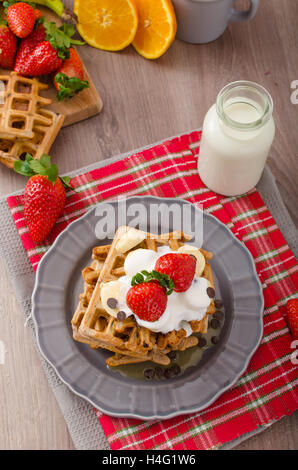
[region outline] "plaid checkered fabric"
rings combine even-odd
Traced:
[[[222,197],[207,189],[198,176],[197,167],[201,135],[200,131],[195,131],[112,163],[107,162],[106,166],[71,179],[76,191],[68,191],[66,206],[55,227],[43,245],[37,247],[30,238],[23,213],[23,195],[8,197],[8,203],[16,226],[34,269],[57,236],[69,223],[82,215],[91,207],[101,201],[123,196],[143,195],[148,194],[161,197],[178,197],[186,199],[194,204],[201,203],[205,211],[211,213],[228,226],[239,239],[247,246],[255,261],[258,274],[262,283],[265,301],[263,338],[246,371],[234,386],[203,411],[166,420],[145,422],[136,419],[114,418],[96,412],[112,449],[213,449],[293,412],[298,408],[298,368],[292,360],[292,337],[287,326],[285,306],[288,299],[297,297],[298,275],[298,264],[259,193],[255,189],[243,196],[233,197]]]

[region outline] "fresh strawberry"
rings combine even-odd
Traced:
[[[49,41],[44,41],[36,46],[35,48],[27,58],[26,63],[23,63],[22,67],[20,71],[22,75],[27,76],[32,76],[37,77],[37,76],[49,74],[58,70],[62,63],[62,59],[58,56],[58,52],[52,46]]]
[[[46,32],[42,23],[26,38],[21,41],[17,53],[15,62],[14,71],[18,72],[18,73],[22,74],[23,67],[27,65],[26,63],[28,58],[33,51],[37,45],[45,41],[46,37]]]
[[[13,69],[15,56],[17,49],[17,38],[10,30],[6,25],[0,23],[0,67],[7,69]]]
[[[35,9],[34,11],[35,17],[36,20],[41,18],[42,17],[42,13],[39,9]]]
[[[296,298],[288,300],[286,307],[287,311],[288,321],[289,327],[291,331],[294,338],[294,339],[298,340],[298,298]]]
[[[45,32],[45,40],[39,42],[21,62],[21,66],[18,66],[18,72],[25,76],[35,76],[46,75],[57,71],[62,64],[63,60],[70,58],[70,53],[69,49],[72,44],[80,45],[85,44],[80,41],[73,40],[72,37],[76,31],[72,25],[66,24],[58,28],[54,22],[50,22],[43,18],[42,17],[42,22]],[[33,35],[33,39],[30,43],[30,46],[39,39]],[[37,31],[39,30],[42,33],[39,25]]]
[[[7,18],[8,24],[11,30],[16,36],[20,38],[24,38],[28,36],[33,30],[36,21],[35,12],[33,7],[27,3],[22,2],[18,2],[8,7],[7,12]]]
[[[50,157],[44,154],[40,160],[34,160],[31,155],[27,154],[25,161],[16,161],[14,167],[15,171],[30,178],[25,188],[24,201],[24,214],[32,241],[40,244],[48,235],[54,226],[65,205],[66,195],[64,185],[69,187],[69,178],[59,178],[57,165],[51,164]]]
[[[195,274],[196,264],[196,259],[192,256],[187,254],[177,253],[169,253],[160,257],[157,261],[155,265],[155,270],[160,273],[168,275],[172,279],[174,283],[174,290],[177,292],[183,292],[189,289],[192,283]]]
[[[167,295],[165,289],[156,281],[152,281],[150,282],[145,282],[131,287],[127,294],[126,301],[128,306],[140,319],[145,321],[152,322],[157,321],[165,311],[167,304]]]
[[[25,188],[24,205],[24,214],[32,240],[38,243],[42,242],[52,229],[56,222],[58,217],[64,208],[66,195],[65,194],[65,190],[59,177],[54,184],[48,180],[47,176],[39,175],[35,175],[30,178]]]
[[[82,90],[89,87],[89,82],[84,79],[84,70],[82,62],[78,54],[74,48],[70,48],[70,57],[62,62],[63,63],[54,77],[54,84],[58,92],[57,97],[59,101],[71,98]]]

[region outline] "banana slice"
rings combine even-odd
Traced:
[[[117,281],[109,281],[111,282],[102,283],[101,287],[100,292],[102,307],[112,316],[117,317],[117,314],[119,310],[118,305],[117,305],[119,301],[120,297],[120,283]],[[116,308],[112,308],[114,303]]]
[[[145,240],[146,236],[146,233],[131,227],[129,227],[123,234],[119,239],[116,245],[116,250],[120,253],[125,253],[133,248]]]
[[[181,253],[193,255],[195,256],[197,260],[196,269],[196,274],[197,276],[201,276],[204,270],[205,266],[205,259],[203,255],[198,248],[187,244],[180,247],[179,246],[178,252]]]

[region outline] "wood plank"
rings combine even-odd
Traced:
[[[50,84],[49,89],[41,93],[44,96],[52,100],[52,104],[48,107],[57,114],[61,114],[65,116],[63,127],[80,122],[81,121],[87,119],[100,113],[102,109],[103,105],[102,101],[86,68],[84,66],[85,74],[85,79],[89,81],[90,87],[84,90],[69,100],[59,102],[56,98],[56,89]]]
[[[58,102],[56,98],[56,90],[52,84],[47,91],[45,91],[43,95],[52,100],[51,109],[58,114],[62,114],[65,116],[64,127],[81,121],[96,115],[102,110],[103,104],[98,92],[90,76],[86,67],[84,65],[85,79],[89,81],[90,87],[84,90],[70,100]],[[62,24],[61,20],[50,10],[44,7],[40,7],[45,17],[50,21],[54,21],[58,26]],[[78,53],[80,54],[81,46],[77,46]]]

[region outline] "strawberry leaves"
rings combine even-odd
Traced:
[[[18,173],[23,175],[29,177],[39,174],[40,175],[47,176],[48,180],[55,184],[58,176],[58,168],[56,164],[51,164],[51,157],[47,155],[43,155],[40,160],[35,160],[28,152],[25,157],[25,161],[16,161],[14,165],[14,170]]]
[[[57,28],[56,23],[54,22],[50,22],[43,18],[43,22],[46,32],[46,40],[49,41],[53,49],[57,50],[58,55],[62,60],[69,58],[70,54],[68,49],[73,45],[84,45],[84,42],[72,39],[72,37],[75,33],[75,29],[73,25],[68,24],[64,24]]]
[[[64,177],[59,177],[62,183],[65,188],[73,189],[72,185],[70,183],[70,177],[66,176],[62,176]]]
[[[174,283],[172,279],[167,275],[166,274],[162,274],[154,270],[149,273],[148,271],[144,270],[135,275],[132,279],[131,283],[132,287],[142,283],[146,283],[154,281],[157,281],[165,290],[167,295],[169,295],[173,292],[174,288]]]
[[[58,166],[51,163],[51,157],[45,154],[38,160],[33,159],[32,155],[27,153],[24,161],[15,161],[14,166],[14,171],[22,175],[30,178],[35,175],[47,176],[47,178],[53,185],[56,183],[58,176]],[[62,177],[59,177],[64,187],[73,189],[70,183],[70,178],[66,176]]]
[[[62,101],[62,100],[71,98],[84,89],[90,86],[89,82],[86,80],[82,80],[78,78],[74,77],[69,77],[63,73],[58,73],[55,77],[55,82],[60,85],[59,90],[57,97],[58,101]]]
[[[33,159],[33,157],[28,153],[27,153],[24,161],[20,160],[21,161],[15,161],[14,166],[14,171],[24,176],[30,177],[35,175],[35,172],[31,169],[30,164],[30,163]]]

